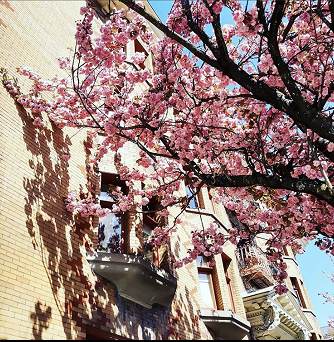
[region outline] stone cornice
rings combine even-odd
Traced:
[[[278,295],[272,286],[243,296],[244,303],[248,320],[251,322],[254,334],[257,337],[268,335],[291,339],[301,338],[306,339],[310,339],[312,327],[306,317],[290,290],[286,295]],[[284,334],[284,336],[280,336],[280,334]]]

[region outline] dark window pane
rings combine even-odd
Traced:
[[[143,226],[143,235],[144,239],[146,239],[151,235],[152,231],[152,229],[145,224]]]

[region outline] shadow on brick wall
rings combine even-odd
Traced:
[[[26,225],[33,247],[38,253],[40,258],[37,262],[35,276],[46,280],[49,284],[56,307],[61,318],[66,339],[76,339],[81,331],[78,312],[76,308],[88,298],[88,281],[83,274],[83,261],[80,249],[85,243],[85,231],[89,230],[89,222],[74,221],[72,215],[65,210],[64,197],[67,196],[69,184],[68,162],[60,157],[65,154],[69,154],[70,138],[50,121],[44,127],[37,127],[33,125],[33,119],[30,114],[17,104],[17,109],[23,125],[23,138],[27,148],[31,155],[28,165],[22,165],[30,170],[32,176],[23,178],[23,186],[26,192],[25,202]],[[51,317],[58,316],[52,310],[53,305],[43,309],[41,302],[37,301],[34,312],[32,312],[30,318],[33,322],[32,333],[35,339],[43,339],[42,334],[48,327]],[[44,270],[43,274],[38,274],[41,260]],[[45,289],[45,294],[49,293],[49,289]],[[47,299],[52,303],[52,296]]]
[[[31,267],[30,272],[38,281],[37,287],[43,286],[44,295],[34,289],[33,283],[30,295],[36,298],[35,307],[28,318],[32,324],[32,335],[35,340],[46,339],[50,334],[52,323],[59,321],[58,317],[61,317],[63,331],[67,340],[84,339],[87,325],[91,325],[95,328],[112,327],[112,331],[121,326],[125,328],[122,333],[136,339],[138,327],[142,328],[142,336],[146,339],[151,339],[156,335],[154,329],[160,323],[159,329],[164,333],[159,338],[185,339],[188,335],[198,336],[197,314],[194,309],[193,288],[186,287],[185,292],[173,304],[175,314],[171,314],[171,308],[159,308],[147,309],[118,296],[115,286],[93,277],[88,280],[85,257],[81,253],[88,247],[87,234],[89,237],[92,221],[75,218],[65,210],[64,199],[69,190],[70,178],[68,171],[68,162],[60,157],[70,152],[71,139],[51,122],[42,127],[33,126],[33,117],[19,105],[17,105],[18,114],[22,122],[22,133],[27,150],[31,155],[27,165],[19,165],[28,170],[23,180],[25,195],[26,228],[30,236],[32,247],[36,252],[36,265]],[[87,188],[93,195],[96,189],[89,184],[96,184],[89,168],[82,168],[82,172],[89,182]],[[87,154],[91,146],[86,140],[82,152]],[[178,258],[181,246],[178,241],[175,256]],[[137,323],[135,327],[128,326],[135,318]],[[55,330],[51,336],[58,335]],[[192,321],[190,317],[196,317]]]
[[[169,327],[168,332],[167,339],[178,340],[188,340],[191,335],[193,340],[201,339],[201,335],[199,325],[198,323],[199,319],[196,308],[199,305],[196,305],[196,300],[194,296],[194,292],[198,290],[193,287],[190,291],[188,286],[185,286],[184,291],[180,291],[177,298],[173,304],[173,311],[170,315],[169,320]]]
[[[50,306],[48,306],[48,307],[44,305],[39,301],[35,304],[35,312],[31,313],[30,317],[33,323],[33,335],[35,340],[42,340],[42,334],[43,330],[45,330],[49,328],[49,323],[51,319],[52,315],[52,310]]]

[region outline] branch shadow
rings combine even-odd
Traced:
[[[68,171],[69,163],[60,156],[70,153],[71,139],[50,121],[44,127],[37,127],[33,125],[33,118],[22,106],[16,104],[18,114],[22,121],[23,137],[27,150],[32,155],[27,166],[30,176],[23,179],[23,187],[26,191],[25,202],[26,227],[31,238],[31,242],[41,261],[59,314],[61,318],[66,339],[74,339],[82,324],[73,309],[88,298],[89,283],[83,272],[83,259],[80,248],[85,245],[85,232],[91,227],[88,221],[73,220],[72,215],[65,210],[64,199],[68,193],[70,178]],[[39,300],[35,306],[35,312],[32,312],[30,317],[33,322],[32,333],[35,339],[42,339],[42,334],[48,327],[49,321],[55,313],[51,316],[51,307],[44,308]],[[36,271],[36,277],[44,277]],[[77,284],[85,284],[84,288]]]
[[[151,311],[141,309],[138,305],[120,297],[112,284],[106,284],[103,279],[97,279],[93,284],[85,272],[86,262],[82,252],[87,246],[87,234],[90,235],[92,223],[88,220],[75,218],[65,210],[64,199],[67,195],[70,183],[70,176],[68,170],[69,163],[60,156],[70,153],[71,140],[63,131],[50,122],[44,127],[37,127],[33,125],[33,118],[24,108],[17,104],[17,112],[22,122],[22,134],[27,150],[31,155],[27,165],[21,165],[29,169],[29,176],[23,178],[23,187],[25,191],[25,202],[26,228],[31,239],[32,248],[37,252],[43,265],[45,277],[49,287],[45,289],[46,294],[50,290],[53,294],[42,300],[36,300],[35,309],[30,314],[30,319],[32,323],[32,335],[36,341],[43,339],[43,333],[49,329],[51,320],[60,315],[62,321],[64,334],[67,340],[78,339],[84,336],[77,333],[85,334],[86,325],[90,324],[96,328],[109,327],[115,331],[119,327],[131,323],[135,316],[137,326],[126,327],[128,334],[136,337],[135,329],[139,326],[143,328],[142,336],[146,339],[154,339],[154,327],[158,321],[163,321],[162,334],[159,338],[170,338],[174,333],[167,331],[169,327],[181,320],[187,331],[192,333],[196,336],[197,325],[186,316],[171,317],[171,308],[154,307]],[[191,294],[187,292],[184,298],[180,295],[173,305],[177,307],[177,313],[191,310],[191,316],[196,316],[193,306]],[[89,170],[83,166],[89,191],[94,194],[96,190],[91,184],[95,184]],[[116,309],[111,314],[104,307],[114,304]],[[144,316],[136,316],[136,312],[145,312],[150,318],[147,322]],[[87,153],[91,146],[89,142],[84,142],[84,148],[83,153]],[[184,336],[183,332],[177,327],[174,334]],[[36,271],[35,276],[45,278]],[[122,313],[117,314],[118,308],[122,308]],[[112,300],[108,294],[116,295]],[[180,246],[176,249],[178,256]],[[172,318],[172,323],[167,322]]]
[[[35,312],[31,313],[30,317],[33,323],[33,335],[35,340],[42,340],[42,334],[43,330],[45,330],[49,328],[49,323],[52,317],[52,310],[50,306],[46,307],[46,305],[41,303],[39,300],[35,305]]]

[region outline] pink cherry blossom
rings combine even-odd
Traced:
[[[277,44],[271,44],[268,37],[276,32],[269,19],[281,10],[279,1],[262,8],[235,0],[223,8],[223,1],[192,1],[189,10],[183,7],[185,2],[176,0],[165,25],[160,27],[165,36],[156,40],[147,20],[136,13],[136,2],[132,3],[130,24],[124,10],[115,11],[109,20],[96,26],[93,9],[88,6],[81,9],[82,20],[77,23],[75,36],[76,46],[71,56],[59,57],[60,68],[72,73],[73,77],[42,80],[39,74],[29,67],[20,67],[17,77],[11,77],[5,69],[1,69],[4,85],[12,98],[30,114],[33,123],[41,126],[41,117],[50,119],[59,129],[70,127],[91,128],[90,136],[98,146],[87,159],[95,166],[110,152],[120,155],[129,142],[141,151],[128,166],[117,160],[117,170],[130,189],[127,196],[116,190],[118,201],[113,208],[113,212],[135,210],[155,196],[160,198],[162,209],[156,214],[171,218],[171,207],[177,205],[181,212],[172,225],[155,228],[151,243],[164,244],[179,226],[189,199],[183,193],[186,182],[198,191],[209,191],[213,203],[223,206],[238,219],[242,228],[232,227],[225,235],[217,223],[191,233],[192,246],[183,260],[175,260],[179,265],[190,264],[202,252],[211,257],[222,252],[222,245],[228,241],[236,244],[240,241],[266,232],[270,237],[266,247],[269,260],[276,263],[279,269],[278,279],[283,284],[286,273],[279,250],[289,244],[298,252],[301,248],[298,240],[319,241],[318,246],[328,254],[334,254],[334,156],[333,108],[334,96],[333,80],[334,76],[333,56],[334,36],[327,1],[311,2],[295,0],[289,10],[281,13],[282,20],[277,24],[277,36],[272,38]],[[65,202],[67,210],[86,217],[107,214],[88,193],[80,199],[71,194]],[[127,45],[140,43],[145,51],[130,56],[125,50]],[[226,10],[233,19],[233,23],[220,25],[220,18]],[[23,78],[32,87],[23,93],[20,87]],[[136,190],[136,181],[151,186]],[[102,143],[97,140],[99,134],[105,138]],[[148,59],[155,68],[148,69]],[[283,293],[284,289],[278,286],[277,290]]]
[[[36,126],[44,126],[44,123],[40,117],[36,117],[34,120],[33,124]]]
[[[68,160],[72,157],[71,156],[70,154],[63,154],[61,157],[62,159],[67,161]]]

